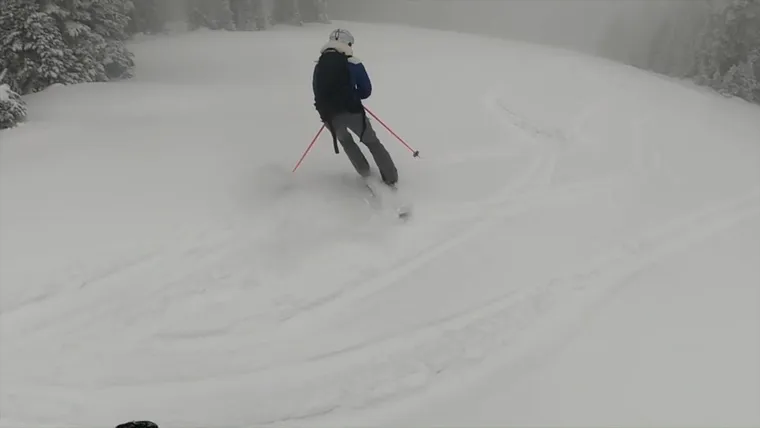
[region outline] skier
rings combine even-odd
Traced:
[[[321,49],[321,54],[313,72],[313,89],[316,109],[325,125],[332,135],[335,152],[339,152],[337,142],[340,143],[353,166],[359,174],[366,179],[370,176],[370,165],[359,147],[355,142],[349,131],[353,132],[370,151],[378,168],[383,182],[394,189],[398,178],[397,169],[390,155],[378,138],[366,115],[362,101],[372,94],[372,84],[365,67],[359,59],[353,56],[354,37],[348,30],[336,29],[330,33],[329,40]]]

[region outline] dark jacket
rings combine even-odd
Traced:
[[[317,73],[322,72],[329,73],[336,76],[337,79],[345,77],[347,81],[348,89],[350,93],[341,98],[334,113],[347,112],[353,112],[357,113],[363,111],[361,100],[369,98],[372,93],[372,85],[371,80],[362,62],[353,55],[353,50],[349,45],[336,41],[330,41],[322,47],[321,54],[325,59],[317,64],[314,68],[312,79],[312,83],[315,100],[315,104],[319,102],[320,94],[320,89],[318,86]],[[347,61],[347,76],[340,76],[346,71],[335,67],[339,64],[342,65],[343,61]],[[341,59],[330,60],[329,55],[342,55]]]

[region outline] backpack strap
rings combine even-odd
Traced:
[[[362,109],[362,130],[359,137],[360,140],[363,140],[364,133],[366,132],[368,120],[367,117],[366,110]]]
[[[324,115],[320,114],[320,118],[330,133],[332,138],[334,151],[337,155],[340,153],[336,134],[333,123],[332,124],[333,117],[327,117]]]
[[[332,137],[334,150],[335,154],[340,154],[337,138],[331,119],[326,125],[331,133]]]

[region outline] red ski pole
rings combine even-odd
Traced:
[[[300,165],[307,155],[315,143],[322,132],[325,128],[325,124],[323,124],[311,142],[308,146],[299,160],[292,171],[293,172],[294,172],[298,169]]]
[[[370,110],[366,107],[364,107],[367,112],[383,126],[387,130],[402,144],[413,153],[413,157],[419,157],[419,151],[415,150],[408,144],[399,136],[387,125],[378,117]]]

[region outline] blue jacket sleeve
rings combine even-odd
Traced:
[[[372,85],[371,80],[364,66],[361,62],[356,63],[351,63],[351,70],[352,76],[356,85],[357,93],[361,99],[367,99],[372,93]]]

